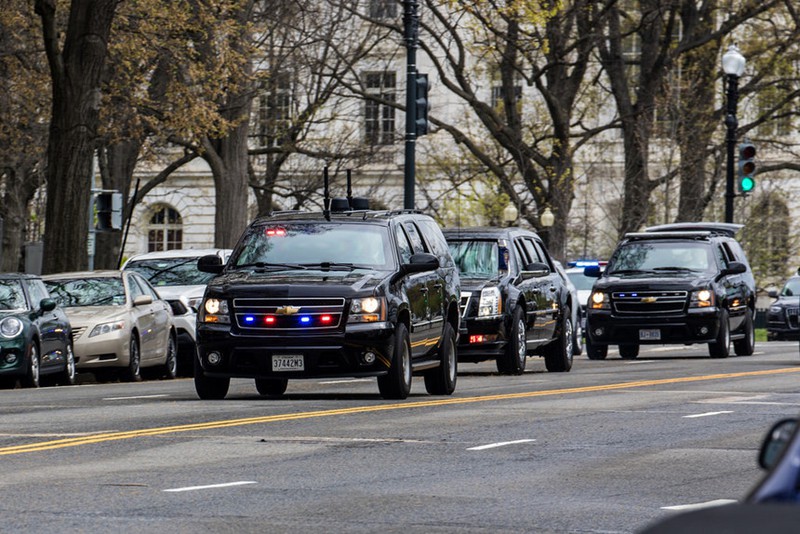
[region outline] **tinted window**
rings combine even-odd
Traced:
[[[229,266],[242,266],[262,263],[269,264],[285,264],[316,265],[322,263],[344,263],[367,268],[390,269],[390,261],[393,257],[389,247],[388,231],[387,227],[365,224],[354,224],[331,222],[327,223],[312,222],[308,223],[279,223],[260,225],[251,227],[244,236],[235,256],[229,262]]]
[[[424,253],[428,251],[415,224],[411,222],[406,222],[403,226],[407,233],[411,243],[414,253]]]
[[[533,261],[530,257],[528,253],[524,248],[520,239],[514,239],[514,247],[516,251],[518,257],[520,261],[521,266],[522,270],[526,266]]]
[[[461,274],[468,276],[472,275],[487,276],[495,276],[505,264],[505,261],[501,267],[501,259],[499,247],[496,241],[465,240],[463,241],[449,241],[450,253]]]
[[[95,277],[93,278],[69,278],[48,280],[44,282],[52,298],[60,305],[64,307],[77,306],[98,306],[125,305],[125,293],[121,278],[117,277]]]
[[[397,242],[401,260],[401,263],[408,263],[412,255],[412,250],[411,245],[405,232],[402,227],[398,225],[395,230]]]
[[[433,220],[421,220],[419,223],[421,229],[434,254],[440,258],[440,264],[443,266],[452,266],[452,260],[450,257],[449,246],[439,226]]]
[[[715,270],[715,263],[710,246],[706,243],[658,241],[652,241],[644,242],[638,241],[627,243],[619,247],[610,261],[606,271],[610,274],[618,273],[622,271],[652,271],[656,272],[683,271],[695,271],[702,272]]]
[[[45,287],[40,280],[27,280],[26,284],[31,303],[31,308],[39,308],[42,299],[50,297],[49,296]]]
[[[781,296],[796,296],[800,295],[800,278],[792,278],[787,281],[781,292]]]

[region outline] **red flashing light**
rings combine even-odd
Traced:
[[[470,336],[469,337],[469,343],[483,343],[485,340],[485,336],[481,335],[472,335]]]
[[[332,321],[332,317],[329,315],[322,315],[320,318],[320,322],[324,324],[327,324],[331,322]]]
[[[286,230],[282,228],[269,228],[265,230],[265,234],[270,237],[281,237],[286,236]]]
[[[273,316],[266,316],[264,320],[265,324],[270,325],[271,325],[275,324],[276,320],[277,319]]]

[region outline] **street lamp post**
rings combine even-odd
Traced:
[[[733,223],[734,200],[735,196],[734,187],[734,163],[736,139],[736,131],[738,127],[737,113],[738,95],[738,80],[744,71],[746,61],[734,43],[728,49],[722,58],[722,67],[727,79],[727,90],[726,94],[727,104],[725,123],[727,128],[726,143],[727,155],[726,174],[725,211],[725,223]]]

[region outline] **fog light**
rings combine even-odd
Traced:
[[[5,356],[5,362],[9,364],[13,364],[16,363],[18,358],[16,354],[10,353]]]
[[[707,327],[704,326],[699,329],[700,335],[707,335],[709,331],[708,327]]]
[[[603,336],[604,332],[604,329],[602,328],[596,328],[593,333],[594,333],[594,335],[598,337]]]
[[[369,351],[369,352],[364,353],[362,356],[362,362],[365,364],[371,364],[375,362],[376,358],[376,356],[374,352]]]
[[[217,365],[222,362],[222,357],[220,353],[218,352],[211,352],[207,354],[207,360],[209,364],[213,365]]]

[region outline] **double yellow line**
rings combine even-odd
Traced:
[[[354,407],[338,409],[216,421],[192,424],[150,428],[119,432],[102,433],[73,438],[39,442],[7,447],[0,447],[0,455],[11,455],[44,451],[63,448],[144,437],[258,424],[366,413],[396,410],[519,399],[558,395],[605,391],[672,384],[794,373],[800,372],[800,367],[755,371],[638,381],[581,387],[459,398],[449,397],[413,402]]]

